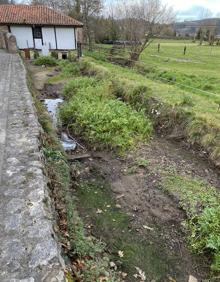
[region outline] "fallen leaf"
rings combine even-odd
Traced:
[[[118,254],[120,258],[124,257],[124,255],[123,251],[120,251],[119,249]]]
[[[146,225],[143,225],[144,230],[145,229],[149,229],[147,230],[153,231],[154,229]]]
[[[98,209],[96,212],[96,214],[102,214],[104,212],[102,210]]]
[[[136,271],[137,269],[138,274],[135,274],[134,276],[135,278],[139,278],[142,280],[140,282],[146,281],[146,277],[145,272],[140,269],[139,267],[135,267]]]
[[[118,196],[117,195],[116,199],[120,199],[124,197],[126,195],[123,194]]]

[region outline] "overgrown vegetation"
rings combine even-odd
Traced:
[[[54,66],[58,65],[58,61],[53,57],[51,56],[41,56],[37,58],[34,62],[35,65],[40,66]]]
[[[71,81],[65,88],[64,93],[66,97],[70,98],[68,102],[61,108],[60,112],[61,118],[65,124],[67,124],[70,129],[74,130],[75,134],[82,136],[88,142],[93,145],[110,149],[115,149],[122,152],[134,146],[136,142],[146,140],[150,135],[152,130],[150,121],[147,119],[142,111],[137,112],[127,105],[111,96],[110,98],[109,90],[109,86],[108,82],[101,82],[97,83],[94,78],[87,78],[85,77]]]
[[[81,73],[91,76],[96,76],[97,72],[102,73],[102,79],[110,80],[110,92],[117,97],[129,104],[137,110],[141,109],[145,111],[152,119],[156,128],[166,134],[174,135],[177,138],[185,138],[192,144],[197,146],[208,152],[211,160],[218,166],[220,163],[220,154],[219,143],[220,129],[219,124],[220,114],[216,102],[216,98],[214,99],[208,95],[194,94],[182,91],[174,86],[169,86],[163,83],[159,83],[145,78],[141,75],[137,74],[136,70],[127,69],[104,62],[96,61],[89,59],[85,59],[81,64]]]
[[[171,193],[178,197],[181,206],[187,214],[187,219],[185,223],[186,228],[189,230],[189,245],[192,250],[197,253],[209,253],[214,258],[211,267],[212,271],[219,271],[220,267],[220,236],[219,238],[220,230],[220,193],[214,188],[200,180],[180,176],[175,173],[167,173],[163,176],[162,183],[162,187]]]

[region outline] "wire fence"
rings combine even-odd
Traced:
[[[129,55],[130,55],[130,51],[128,46],[124,45],[120,46],[116,45],[108,46],[109,47],[101,46],[94,45],[91,49],[89,45],[84,44],[83,49],[87,51],[87,54],[96,57],[99,59],[107,61],[112,63],[121,65],[125,67],[137,66],[145,68],[152,68],[157,69],[159,68],[158,64],[149,63],[149,62],[141,60],[136,61],[131,59]],[[220,95],[216,93],[209,91],[208,91],[179,82],[174,79],[168,79],[157,75],[153,76],[149,76],[149,75],[145,73],[146,77],[154,81],[160,81],[171,85],[175,85],[182,88],[187,89],[191,92],[193,92],[200,93],[209,97],[213,97],[217,98],[219,103],[220,103]],[[218,59],[220,59],[219,56]]]

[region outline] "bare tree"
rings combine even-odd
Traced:
[[[151,43],[156,35],[160,34],[160,31],[164,24],[168,24],[172,22],[175,17],[172,8],[162,4],[161,0],[136,0],[129,3],[127,1],[117,5],[116,9],[118,16],[118,22],[121,24],[120,29],[124,34],[124,38],[130,42],[131,47],[130,56],[131,60],[137,61],[142,53]]]
[[[86,41],[89,43],[90,50],[92,47],[93,35],[92,20],[99,15],[102,8],[102,1],[100,0],[80,0],[80,4],[81,18],[84,24],[84,33]]]

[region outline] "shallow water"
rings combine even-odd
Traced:
[[[53,127],[56,128],[57,128],[58,124],[58,111],[59,105],[60,105],[65,101],[61,98],[56,98],[58,99],[46,99],[45,98],[44,103],[48,111],[52,118]],[[61,143],[65,151],[71,151],[76,149],[77,145],[76,141],[68,137],[68,135],[64,132],[62,132],[61,135]]]

